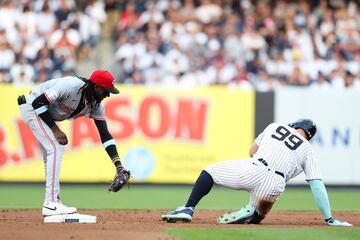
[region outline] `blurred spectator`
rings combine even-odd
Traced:
[[[47,70],[43,68],[42,68],[38,71],[37,76],[36,82],[39,83],[39,84],[44,82],[52,78],[51,77],[51,76]]]
[[[0,29],[4,29],[6,32],[8,36],[13,34],[14,31],[16,31],[15,28],[16,23],[17,25],[17,21],[21,15],[19,10],[18,10],[12,0],[5,0],[0,2]]]
[[[12,67],[11,66],[10,73],[10,78],[13,84],[17,86],[30,86],[33,84],[33,80],[35,76],[35,72],[33,67],[30,64],[26,63],[25,57],[21,54],[18,57],[18,59]]]
[[[100,39],[101,28],[101,24],[105,23],[105,22],[107,18],[106,13],[104,9],[105,7],[103,2],[101,1],[89,0],[91,1],[87,1],[87,5],[85,8],[84,14],[90,17],[91,24],[89,29],[90,37],[89,42],[91,47],[93,47],[98,44],[98,43]],[[81,27],[82,22],[80,22],[80,27],[79,25],[80,29],[82,26]]]
[[[58,24],[61,24],[62,22],[67,20],[69,15],[70,15],[71,11],[68,1],[69,0],[59,0],[59,7],[54,13],[55,16]]]
[[[313,89],[320,90],[324,90],[331,89],[331,84],[327,78],[320,72],[317,77],[316,80],[317,81],[312,82],[310,86]]]
[[[68,59],[69,58],[70,58],[74,59],[76,55],[76,51],[78,48],[80,44],[81,40],[80,35],[77,30],[70,28],[70,24],[66,22],[62,22],[61,24],[61,28],[53,32],[50,37],[48,43],[49,48],[53,50],[55,57],[56,57],[60,55],[66,55]]]
[[[219,4],[217,3],[213,3],[212,1],[208,0],[200,0],[200,5],[196,8],[195,13],[197,18],[204,24],[210,24],[208,23],[219,21],[221,16],[222,16],[222,10]]]
[[[5,69],[0,69],[0,83],[9,83],[10,81],[10,77],[8,71],[4,70]]]
[[[135,85],[141,85],[145,84],[145,79],[143,75],[140,71],[136,71],[134,72],[133,72],[129,78],[125,81],[126,84]]]
[[[155,3],[151,1],[148,1],[146,5],[147,10],[142,13],[141,14],[139,20],[142,25],[148,24],[149,22],[153,22],[157,24],[161,24],[164,20],[164,17],[162,12],[156,9]]]
[[[5,36],[5,30],[1,29],[3,30],[0,29],[0,60],[1,58],[0,65],[0,69],[5,71],[9,71],[11,67],[15,61],[15,53],[11,46],[7,40]]]
[[[18,25],[19,24],[20,31],[24,31],[25,36],[26,34],[25,38],[28,39],[35,37],[37,28],[37,24],[36,13],[31,10],[31,6],[30,2],[26,2],[23,7],[23,11],[20,15],[19,13]]]
[[[45,1],[42,7],[41,12],[37,14],[36,23],[37,31],[40,36],[45,38],[47,40],[49,37],[55,30],[57,26],[56,18],[54,12],[52,11],[51,10],[47,1]]]
[[[267,73],[266,71],[262,70],[255,76],[255,80],[254,78],[253,81],[258,91],[265,92],[274,90],[282,85],[277,79]]]
[[[344,78],[345,86],[347,88],[354,88],[354,76],[350,73],[352,72],[346,71]]]
[[[116,58],[121,64],[125,72],[126,76],[130,76],[138,67],[139,63],[140,63],[139,59],[143,59],[142,58],[146,53],[146,46],[141,42],[137,40],[137,39],[141,38],[139,34],[133,33],[128,38],[124,44],[119,48],[115,54]]]
[[[125,10],[121,12],[119,20],[118,28],[120,32],[126,31],[130,29],[136,29],[140,27],[141,26],[141,22],[139,21],[140,15],[137,11],[136,8],[136,4],[132,1],[128,1],[126,4]]]
[[[195,4],[193,0],[184,0],[184,3],[183,8],[180,9],[180,13],[182,17],[183,21],[191,21],[196,20],[197,17],[195,11],[196,11]]]
[[[165,54],[163,62],[163,66],[166,71],[170,73],[175,75],[179,74],[183,74],[189,70],[190,68],[189,60],[185,53],[181,51],[178,44],[175,42],[173,42],[173,49],[172,49]]]

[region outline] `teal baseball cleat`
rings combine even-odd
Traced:
[[[250,223],[252,220],[255,212],[255,208],[253,206],[249,205],[246,205],[238,211],[237,212],[227,213],[218,218],[217,222],[221,224],[241,224]]]

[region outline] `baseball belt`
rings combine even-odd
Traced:
[[[267,167],[268,167],[268,164],[264,159],[261,158],[257,159],[257,160]],[[285,178],[285,177],[284,173],[283,173],[279,171],[276,171],[275,169],[275,174],[276,174],[284,178]]]

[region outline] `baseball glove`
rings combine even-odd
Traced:
[[[130,171],[126,170],[125,170],[122,166],[117,168],[116,173],[113,180],[108,189],[108,191],[113,192],[118,192],[124,185],[128,183],[131,175],[130,176]]]

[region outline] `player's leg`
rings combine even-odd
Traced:
[[[200,174],[194,185],[191,193],[186,204],[185,205],[180,207],[173,211],[168,212],[164,214],[161,216],[163,220],[165,220],[169,222],[174,222],[179,221],[190,222],[192,219],[193,213],[196,206],[203,197],[207,195],[210,191],[214,183],[214,182],[210,174],[204,170],[200,173]]]
[[[67,207],[62,204],[60,200],[60,184],[59,180],[63,153],[63,146],[58,143],[50,128],[35,114],[33,110],[29,109],[25,109],[25,114],[28,119],[27,119],[26,123],[31,129],[38,141],[41,146],[44,156],[45,171],[46,183],[44,204],[43,211],[43,215],[67,214],[76,212],[76,208],[71,207]]]
[[[185,207],[190,207],[194,209],[201,199],[209,193],[214,183],[213,179],[209,173],[207,171],[203,170],[194,185],[191,193],[186,204],[185,203]]]
[[[207,167],[205,169],[211,176],[216,184],[230,188],[235,189],[240,189],[249,190],[258,185],[258,183],[262,180],[262,176],[256,177],[257,172],[252,163],[252,159],[242,159],[238,160],[234,160],[226,161],[214,164]]]
[[[43,207],[42,212],[44,216],[75,213],[77,209],[73,207],[68,207],[62,204],[60,197],[60,173],[64,148],[63,145],[59,144],[52,132],[50,128],[37,116],[36,117],[37,123],[39,127],[36,131],[38,136],[40,136],[39,141],[44,148],[46,152],[45,167],[46,165],[46,183],[45,198]]]
[[[273,201],[265,200],[260,200],[255,211],[253,216],[250,222],[248,223],[253,224],[257,224],[261,222],[266,216],[270,211],[271,210],[274,203]]]
[[[267,173],[264,182],[250,192],[250,202],[256,209],[254,217],[250,223],[254,223],[256,224],[261,222],[271,210],[274,204],[283,192],[285,188],[286,183],[284,177],[274,173],[275,172],[271,171]]]
[[[277,175],[270,171],[266,168],[259,168],[255,166],[254,169],[254,178],[257,178],[257,176],[262,176],[261,182],[257,182],[257,185],[250,190],[250,202],[238,211],[230,213],[225,214],[218,219],[218,223],[229,224],[238,224],[251,223],[256,224],[261,222],[265,217],[271,209],[274,203],[283,191],[285,186],[285,180],[281,176]]]
[[[193,212],[195,207],[198,203],[211,189],[214,183],[231,188],[236,189],[245,189],[253,184],[249,180],[252,175],[249,166],[251,167],[248,160],[244,159],[245,160],[240,160],[226,161],[222,162],[206,167],[200,175],[196,182],[194,186],[191,194],[187,202],[184,206],[180,207],[175,210],[162,215],[162,219],[172,222],[181,221],[191,221]]]
[[[207,167],[206,170],[210,173],[214,180],[214,182],[220,185],[234,189],[243,189],[248,191],[254,187],[261,182],[262,176],[257,177],[257,170],[252,163],[252,159],[242,159],[240,160],[226,161]],[[251,219],[256,208],[248,204],[246,205],[238,211],[231,213],[227,213],[222,216],[218,218],[218,223],[226,223],[226,224],[239,221],[246,221]]]
[[[250,191],[250,199],[249,204],[244,207],[239,211],[222,216],[219,220],[220,223],[235,224],[242,224],[246,223],[253,224],[257,224],[261,222],[266,216],[270,211],[272,207],[275,202],[279,197],[285,188],[285,181],[283,177],[277,175],[272,172],[267,171],[263,173],[265,177],[263,181],[256,187]]]

